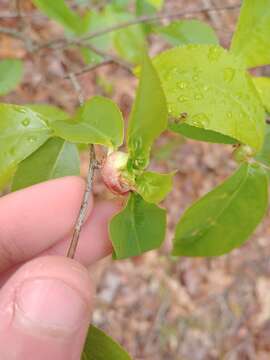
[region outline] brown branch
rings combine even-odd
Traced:
[[[25,42],[25,40],[24,35],[20,32],[13,29],[2,27],[0,27],[0,34],[2,34],[13,37],[19,39],[24,42]]]
[[[77,218],[73,234],[68,250],[67,255],[68,258],[74,258],[78,243],[82,227],[86,218],[89,202],[89,198],[93,188],[94,173],[96,168],[97,168],[97,163],[95,153],[94,146],[92,143],[90,146],[90,158],[88,174],[87,179],[86,187],[83,198],[79,213]]]
[[[74,89],[77,94],[78,99],[80,106],[82,106],[84,102],[84,98],[82,90],[80,85],[76,77],[76,74],[72,73],[69,73],[67,76],[69,79],[74,88]]]
[[[94,174],[98,166],[96,158],[95,149],[93,143],[90,146],[90,156],[88,173],[87,177],[86,186],[81,205],[77,219],[75,225],[73,235],[68,248],[67,255],[68,258],[74,258],[79,241],[81,230],[87,215],[87,211],[89,206],[89,199],[93,189]],[[68,77],[72,84],[77,95],[81,107],[84,102],[83,94],[79,83],[76,77],[76,74],[72,73],[68,73]]]
[[[98,55],[104,58],[108,61],[114,62],[116,64],[120,66],[126,70],[130,73],[132,73],[132,66],[127,62],[123,60],[117,56],[113,54],[105,52],[106,51],[101,50],[90,44],[84,45],[86,44],[81,44],[79,41],[78,44],[80,47],[81,45],[85,46]]]
[[[32,53],[37,47],[38,46],[34,44],[31,38],[26,35],[23,30],[17,31],[13,29],[2,27],[0,27],[0,34],[4,34],[4,35],[12,37],[17,39],[23,42],[26,50],[30,53]]]
[[[160,20],[167,19],[171,19],[181,17],[187,15],[192,15],[207,12],[205,13],[213,12],[230,10],[234,10],[239,8],[242,4],[238,4],[220,7],[214,7],[209,8],[203,7],[203,8],[186,11],[182,11],[171,13],[154,15],[152,16],[144,16],[138,17],[132,20],[124,22],[108,27],[78,38],[76,39],[67,40],[64,38],[55,39],[46,43],[42,44],[36,48],[36,51],[46,48],[51,48],[62,49],[74,45],[79,42],[82,43],[86,42],[94,38],[131,26],[143,23],[156,22]]]
[[[74,77],[75,76],[79,76],[88,72],[90,72],[100,67],[113,63],[113,60],[111,59],[105,59],[104,61],[93,65],[89,65],[83,68],[77,72],[73,72]],[[62,79],[70,79],[70,74],[69,74]]]

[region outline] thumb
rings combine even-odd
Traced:
[[[53,256],[38,258],[22,266],[0,290],[0,360],[18,360],[33,359],[46,360],[50,359],[65,360],[79,360],[90,321],[94,291],[94,287],[87,270],[75,261],[66,258]]]

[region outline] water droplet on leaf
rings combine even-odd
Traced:
[[[191,120],[192,120],[192,124],[195,126],[200,127],[207,127],[209,123],[209,119],[207,115],[203,113],[199,113],[199,114],[194,115]]]
[[[178,98],[179,102],[185,102],[189,99],[185,96],[181,96]]]
[[[203,95],[198,93],[198,94],[195,95],[195,99],[198,100],[199,100],[203,99]]]
[[[208,53],[208,57],[209,61],[214,62],[212,61],[216,61],[220,58],[221,54],[221,49],[219,47],[215,46],[211,46],[209,49]]]
[[[25,127],[26,127],[30,124],[30,120],[29,119],[25,119],[22,121],[22,125]]]
[[[32,136],[31,135],[28,139],[28,140],[30,143],[34,143],[36,141],[36,137]]]
[[[181,89],[185,89],[187,87],[187,83],[183,81],[181,81],[178,83],[178,87]]]

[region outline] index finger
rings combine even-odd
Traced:
[[[68,177],[49,181],[33,186],[5,196],[0,199],[0,272],[15,264],[29,259],[50,247],[70,233],[74,225],[80,206],[85,186],[84,181],[78,177]],[[93,201],[90,197],[89,206],[90,213],[93,206]]]

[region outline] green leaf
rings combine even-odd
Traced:
[[[26,106],[31,109],[37,113],[45,117],[48,124],[50,124],[55,121],[59,121],[66,120],[70,118],[70,116],[68,113],[57,107],[52,105],[42,104],[30,104]]]
[[[264,164],[269,167],[270,165],[270,125],[268,124],[267,123],[265,135],[264,144],[262,148],[258,154],[257,153],[256,159]]]
[[[165,238],[166,220],[166,214],[165,210],[160,208],[156,205],[145,202],[142,197],[135,193],[131,193],[126,206],[119,214],[115,215],[111,221],[109,229],[110,229],[110,234],[114,249],[114,256],[117,260],[139,255],[147,251],[160,247]]]
[[[77,112],[77,113],[73,119],[66,121],[54,121],[51,125],[55,132],[55,135],[71,142],[79,143],[96,144],[104,145],[104,146],[116,148],[122,144],[123,140],[123,120],[121,112],[115,103],[109,99],[99,96],[95,96],[85,103]]]
[[[164,4],[164,0],[136,0],[136,14],[137,16],[148,15],[152,15],[158,11],[160,11],[162,8]]]
[[[141,62],[143,54],[146,50],[146,43],[143,31],[141,27],[137,26],[129,26],[124,29],[118,30],[120,31],[115,32],[114,37],[114,46],[119,55],[124,59],[132,63],[137,64]]]
[[[217,256],[222,255],[241,245],[253,232],[265,214],[268,204],[268,184],[267,175],[263,168],[256,164],[250,164],[244,163],[235,174],[218,187],[207,194],[188,209],[184,214],[177,225],[174,241],[173,255],[196,256]]]
[[[128,149],[132,160],[136,167],[143,168],[147,166],[149,158],[149,152],[154,141],[167,127],[167,109],[166,100],[157,74],[153,66],[148,57],[145,57],[141,73],[140,81],[135,100],[129,120],[127,139]]]
[[[154,15],[162,8],[164,1],[160,1],[160,8],[151,4],[151,0],[150,1],[146,0],[136,0],[136,15],[137,17],[144,16],[152,16]],[[155,27],[156,26],[152,23],[143,23],[145,24],[141,24],[145,34],[147,35],[153,31]]]
[[[104,52],[109,52],[114,49],[122,58],[133,63],[137,63],[141,60],[142,54],[146,48],[146,43],[144,33],[141,25],[139,23],[138,25],[134,25],[110,32],[90,40],[89,43],[96,48]],[[108,5],[99,12],[91,11],[89,19],[88,32],[91,33],[119,24],[125,23],[136,19],[133,15],[127,12],[118,10],[114,6]],[[102,58],[97,56],[92,52],[83,48],[84,57],[89,61],[100,61]]]
[[[160,11],[162,8],[164,4],[164,0],[146,0],[147,2],[155,8],[156,8],[157,11]]]
[[[111,359],[120,360],[132,360],[128,353],[114,340],[106,334],[101,330],[92,325],[91,325],[89,329],[87,337],[82,355],[80,360],[107,360]]]
[[[15,59],[6,59],[0,61],[0,94],[1,96],[6,94],[15,89],[22,79],[23,75],[23,64],[21,60]]]
[[[198,44],[211,44],[218,45],[219,41],[213,29],[209,25],[202,22],[198,20],[178,20],[172,22],[166,26],[156,28],[156,31],[166,40],[172,45]]]
[[[147,46],[144,33],[142,26],[139,24],[125,27],[112,33],[112,36],[114,47],[118,54],[124,59],[132,63],[137,64],[141,62],[143,54],[146,52]],[[132,21],[136,18],[131,14],[126,12],[115,11],[112,7],[108,7],[107,11],[113,19],[114,24],[119,24]]]
[[[236,31],[234,34],[231,46],[231,50],[237,55],[241,56],[245,62],[247,67],[253,67],[270,64],[270,21],[270,0],[261,0],[257,1],[251,0],[244,0],[240,14]]]
[[[150,203],[158,203],[162,201],[168,194],[171,190],[173,185],[173,179],[174,173],[164,174],[157,173],[151,172],[145,172],[138,176],[135,181],[136,183],[136,191],[142,196],[144,200]]]
[[[51,134],[51,132],[47,126],[44,118],[39,114],[26,107],[6,104],[0,104],[0,119],[1,117],[0,126],[0,182],[3,187],[7,180],[8,176],[18,164],[36,150],[48,139]]]
[[[48,180],[66,176],[79,175],[80,173],[80,160],[78,151],[75,145],[58,138],[51,138],[36,151],[19,164],[13,180],[12,189],[14,191]]]
[[[33,0],[34,4],[44,13],[50,18],[58,22],[64,26],[68,30],[77,34],[82,34],[85,30],[85,24],[83,19],[75,12],[70,9],[66,4],[64,0]]]
[[[218,132],[231,137],[258,150],[262,146],[265,126],[265,113],[258,95],[250,77],[246,72],[240,59],[234,56],[221,47],[212,45],[188,45],[168,50],[154,58],[153,62],[159,74],[167,100],[170,115],[177,118],[185,112],[185,123],[197,127]]]
[[[195,140],[215,143],[230,144],[234,144],[238,142],[234,139],[230,137],[217,132],[211,130],[207,130],[193,126],[183,123],[175,124],[177,123],[173,124],[170,124],[169,129],[176,133],[182,134],[184,136]]]
[[[260,96],[262,102],[267,112],[270,113],[270,78],[268,77],[256,77],[252,79],[258,92]]]

